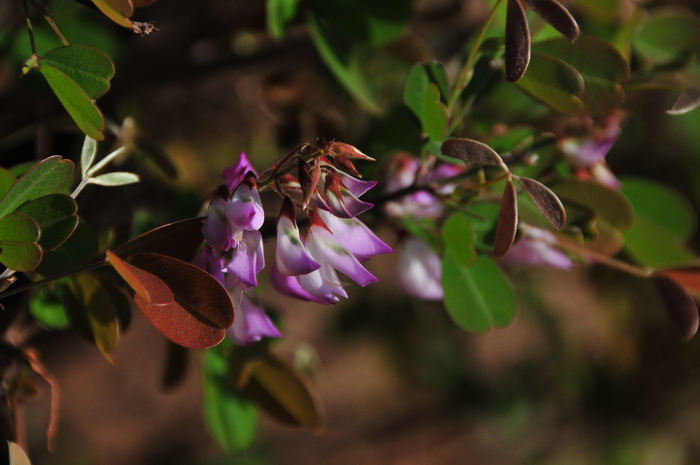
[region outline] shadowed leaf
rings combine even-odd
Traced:
[[[37,267],[41,261],[42,257],[42,250],[38,243],[40,232],[37,223],[30,217],[22,213],[16,212],[0,218],[0,263],[11,269],[19,271],[28,271]]]
[[[520,182],[524,190],[533,201],[538,208],[547,219],[556,229],[560,229],[564,226],[566,219],[566,212],[559,198],[547,187],[539,182],[532,179],[522,177]]]
[[[162,226],[146,232],[126,242],[115,250],[117,254],[126,258],[136,253],[150,252],[165,255],[183,260],[189,259],[204,240],[201,230],[204,218],[199,217],[187,219]]]
[[[530,33],[524,9],[519,0],[508,0],[507,5],[506,27],[505,50],[505,70],[506,80],[510,82],[515,82],[522,78],[526,71],[530,60]]]
[[[462,160],[468,163],[477,163],[490,166],[501,166],[503,162],[500,156],[492,148],[485,144],[476,140],[460,138],[452,138],[443,143],[441,149],[443,154],[454,158]]]
[[[634,212],[631,204],[619,191],[593,181],[569,179],[552,185],[552,190],[563,202],[581,206],[597,214],[599,219],[603,219],[615,228],[623,230],[630,227],[634,219]]]
[[[135,292],[140,297],[148,304],[154,306],[164,306],[173,303],[175,298],[170,287],[157,276],[138,267],[125,262],[113,252],[107,249],[106,255],[111,265]]]
[[[576,69],[558,58],[534,50],[527,73],[516,83],[520,88],[533,97],[561,112],[568,113],[577,113],[584,109],[584,104],[581,98],[585,88],[584,79]]]
[[[3,198],[10,189],[17,181],[16,177],[8,170],[4,168],[0,168],[0,199]]]
[[[36,164],[23,175],[7,192],[0,202],[0,217],[12,212],[26,202],[32,200],[51,194],[58,193],[68,185],[72,180],[73,168],[73,164],[70,160],[66,160],[59,156],[51,156]]]
[[[68,239],[78,225],[79,220],[77,214],[77,205],[74,199],[68,195],[58,194],[52,194],[27,202],[16,211],[26,214],[35,220],[40,228],[41,234],[39,243],[45,252],[59,246]]]
[[[456,213],[449,217],[445,222],[442,229],[442,236],[446,251],[450,253],[462,266],[471,266],[476,258],[476,249],[473,247],[476,240],[476,234],[473,227],[467,216],[461,213]]]
[[[156,328],[173,342],[190,348],[201,349],[211,347],[219,343],[225,337],[225,329],[233,324],[234,312],[233,305],[227,290],[212,276],[194,265],[163,255],[151,253],[141,253],[130,256],[129,260],[134,266],[156,276],[164,282],[175,295],[175,301],[165,305],[156,305],[150,304],[138,294],[133,300]]]
[[[697,331],[698,327],[699,319],[697,303],[675,280],[663,275],[657,275],[652,278],[656,288],[660,295],[664,303],[669,316],[680,332],[684,341],[691,339]]]
[[[575,20],[571,15],[568,10],[555,0],[524,0],[540,16],[562,34],[571,40],[575,40],[579,34],[579,29]]]
[[[509,180],[506,184],[501,203],[501,208],[497,223],[493,254],[497,257],[502,257],[509,251],[513,244],[516,234],[518,221],[517,198],[516,191],[513,182]]]
[[[324,418],[322,406],[314,389],[293,367],[275,355],[267,353],[264,357],[252,360],[246,366],[249,377],[244,390],[258,405],[280,422],[297,426],[301,426],[315,433],[323,432]]]
[[[53,276],[74,269],[83,264],[97,253],[98,247],[98,242],[95,232],[84,222],[79,220],[78,224],[71,236],[66,241],[56,248],[44,253],[41,263],[36,270],[41,276]]]

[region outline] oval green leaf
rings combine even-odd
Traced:
[[[631,203],[619,191],[590,180],[567,179],[552,186],[552,191],[565,203],[569,203],[583,207],[591,211],[615,228],[623,230],[630,227],[634,219],[634,213]]]
[[[75,269],[94,257],[98,249],[98,241],[95,232],[84,221],[79,220],[78,224],[71,236],[58,247],[44,253],[41,263],[35,271],[43,276],[54,276]]]
[[[92,166],[96,157],[97,149],[97,141],[93,139],[88,136],[86,136],[82,147],[80,165],[82,176],[84,179],[86,176],[88,171]]]
[[[467,216],[461,213],[455,213],[446,220],[442,229],[442,236],[446,251],[463,266],[471,266],[476,258],[476,251],[474,245],[476,241],[476,233],[470,221]]]
[[[584,78],[576,69],[563,61],[550,55],[534,51],[527,73],[516,83],[519,87],[531,96],[558,111],[566,113],[575,113],[583,110],[584,104],[581,98],[585,90]]]
[[[423,127],[429,138],[429,139],[437,141],[443,140],[447,133],[448,112],[444,103],[442,102],[440,92],[436,84],[430,83],[427,88],[424,99]]]
[[[444,300],[447,310],[456,324],[467,331],[481,333],[487,332],[495,327],[503,327],[509,325],[514,319],[517,309],[517,299],[511,283],[497,264],[490,257],[480,254],[472,267],[464,267],[448,252],[443,258],[442,275],[442,281],[444,292]]]
[[[42,255],[42,250],[38,243],[40,235],[39,227],[35,221],[27,215],[17,212],[15,212],[0,219],[0,263],[11,269],[19,271],[29,271],[37,267],[41,261]]]
[[[0,202],[0,218],[14,211],[26,202],[51,194],[58,193],[72,182],[73,164],[70,160],[66,160],[59,156],[51,156],[36,164],[23,175],[7,192]]]
[[[104,136],[101,131],[104,129],[104,119],[102,114],[90,97],[79,85],[63,72],[53,66],[46,64],[42,64],[40,71],[47,81],[55,94],[78,127],[87,135],[96,140],[103,140]]]
[[[0,199],[2,199],[11,188],[17,181],[17,179],[12,173],[12,172],[4,168],[0,168]]]
[[[97,99],[106,93],[110,86],[110,80],[114,77],[115,67],[108,55],[98,49],[82,45],[68,45],[50,50],[43,55],[39,61],[40,71],[43,66],[48,65],[62,72],[73,81],[92,99]]]
[[[67,195],[59,194],[52,194],[29,201],[22,206],[16,211],[26,214],[35,220],[39,226],[41,233],[41,237],[39,243],[44,251],[46,251],[56,248],[68,239],[78,225],[77,204],[73,198]]]
[[[139,175],[129,172],[112,172],[104,174],[89,179],[88,183],[104,186],[108,186],[112,187],[126,185],[136,183],[140,181]]]
[[[412,67],[406,79],[403,91],[403,98],[404,102],[417,118],[419,122],[423,123],[424,117],[425,96],[430,80],[428,74],[424,66],[419,63]]]

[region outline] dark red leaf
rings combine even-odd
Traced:
[[[201,230],[204,218],[197,217],[168,224],[146,232],[130,240],[114,250],[120,256],[126,258],[137,253],[156,253],[184,260],[190,258],[203,241],[203,236]]]
[[[699,322],[699,317],[697,303],[685,290],[682,286],[673,279],[662,275],[657,275],[652,278],[655,285],[665,305],[666,310],[669,316],[680,332],[684,341],[691,339],[697,331]]]
[[[579,28],[575,20],[566,8],[555,0],[525,0],[526,3],[540,16],[562,34],[571,40],[575,40],[579,34]]]
[[[452,138],[443,143],[441,149],[443,154],[455,158],[462,160],[468,163],[477,163],[492,166],[501,166],[503,162],[500,156],[492,148],[485,144],[476,140],[459,138]]]
[[[510,82],[516,82],[525,74],[530,60],[530,35],[526,15],[523,7],[519,0],[508,0],[507,7],[505,49],[505,68],[506,80]]]
[[[502,257],[509,251],[513,244],[517,232],[518,216],[516,191],[513,182],[509,180],[506,185],[501,203],[501,208],[496,228],[493,254],[497,257]]]
[[[689,291],[697,293],[700,293],[700,266],[692,266],[688,267],[684,267],[661,270],[657,273],[672,279],[684,288]]]
[[[561,229],[564,225],[566,221],[566,212],[559,198],[548,188],[539,182],[529,178],[520,178],[519,180],[525,191],[549,222],[557,229]]]
[[[183,346],[191,348],[208,348],[217,344],[225,337],[225,329],[233,324],[234,312],[233,304],[227,290],[214,278],[209,274],[195,266],[168,256],[151,253],[139,253],[130,257],[131,264],[157,276],[172,290],[176,301],[164,306],[151,305],[138,295],[133,300],[156,328],[172,341]]]
[[[146,302],[152,305],[166,305],[174,302],[174,296],[169,286],[156,276],[130,264],[124,261],[112,251],[107,250],[106,254],[109,261],[112,266],[134,291],[138,295]]]

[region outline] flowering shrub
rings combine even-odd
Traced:
[[[357,288],[379,283],[370,258],[394,252],[396,284],[414,300],[440,302],[453,325],[471,333],[484,333],[513,324],[519,308],[517,270],[533,266],[572,270],[599,265],[628,275],[666,311],[684,341],[692,338],[698,329],[698,260],[689,243],[694,237],[695,216],[682,197],[662,184],[615,175],[607,155],[624,143],[625,126],[639,110],[627,100],[635,94],[654,96],[657,90],[675,93],[667,112],[672,115],[687,114],[699,105],[697,64],[687,56],[699,53],[696,41],[661,37],[677,28],[697,32],[700,21],[692,12],[647,11],[640,5],[627,6],[635,12],[599,13],[595,1],[571,2],[586,20],[581,28],[568,9],[555,0],[494,0],[468,45],[466,57],[454,56],[448,66],[436,61],[398,62],[416,50],[385,57],[408,36],[412,2],[390,3],[267,1],[268,34],[281,40],[289,28],[300,27],[335,80],[354,102],[356,113],[400,126],[401,141],[382,139],[350,144],[333,138],[304,142],[266,167],[255,152],[228,158],[222,182],[205,201],[200,215],[154,227],[133,227],[129,240],[116,219],[128,202],[105,214],[111,218],[96,231],[90,224],[90,210],[77,200],[101,195],[86,186],[137,188],[162,187],[136,159],[144,154],[167,175],[173,167],[130,117],[120,125],[102,113],[96,102],[108,92],[116,69],[109,55],[93,47],[69,43],[46,6],[35,0],[24,2],[30,49],[20,69],[28,80],[38,73],[64,110],[73,132],[85,141],[75,161],[58,155],[0,168],[0,297],[3,301],[3,416],[10,423],[2,429],[10,464],[29,463],[18,424],[25,395],[41,379],[51,385],[54,379],[26,341],[11,337],[16,328],[72,328],[113,364],[113,352],[135,308],[177,348],[202,349],[204,415],[211,434],[226,452],[244,451],[255,439],[259,410],[282,422],[320,433],[324,427],[324,410],[315,386],[304,369],[279,354],[276,341],[284,337],[284,322],[273,308],[270,287],[284,297],[324,305],[339,304],[364,291]],[[114,23],[142,35],[157,33],[154,25],[133,20],[134,10],[154,2],[125,0],[92,0],[91,4]],[[62,44],[46,51],[32,24],[41,19]],[[400,84],[390,80],[396,74],[369,71],[383,63],[400,69]],[[120,147],[101,157],[98,141],[106,140]],[[380,93],[383,77],[394,92]],[[55,418],[47,432],[51,442],[55,432]],[[121,163],[129,168],[105,171]]]

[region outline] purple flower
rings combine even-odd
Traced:
[[[203,235],[207,244],[217,251],[222,252],[230,249],[234,244],[233,229],[227,217],[226,212],[228,203],[226,199],[218,196],[211,200],[208,214],[202,228]]]
[[[415,237],[408,237],[405,241],[401,250],[397,269],[398,281],[406,292],[417,298],[425,300],[443,300],[443,290],[441,282],[441,259],[433,249],[425,242]]]
[[[556,242],[555,236],[549,231],[531,226],[521,225],[520,228],[524,236],[515,243],[508,253],[500,260],[507,265],[520,265],[547,266],[562,269],[570,269],[574,267],[573,261],[565,254],[553,246]]]
[[[229,191],[235,190],[246,177],[249,172],[252,172],[257,178],[257,173],[253,167],[249,162],[245,154],[241,153],[237,163],[228,167],[223,170],[222,175],[225,181],[225,184]]]
[[[330,213],[322,210],[318,210],[318,214],[323,222],[333,234],[333,238],[360,261],[365,261],[375,255],[390,253],[394,250],[376,236],[363,222],[356,218],[339,218],[334,216]]]
[[[300,236],[299,230],[296,223],[295,216],[294,207],[290,199],[285,198],[277,222],[277,235],[276,260],[277,268],[283,275],[290,276],[300,275],[309,273],[320,268],[319,264],[311,258]]]
[[[226,332],[233,342],[239,345],[248,345],[258,341],[265,337],[281,337],[281,334],[272,322],[262,306],[261,306],[242,290],[233,293],[240,296],[235,303],[238,311],[233,324]]]
[[[257,276],[264,267],[264,259],[262,235],[259,231],[242,231],[236,247],[226,268],[226,287],[230,288],[234,286],[236,282],[240,282],[248,286],[253,287],[257,287]]]

